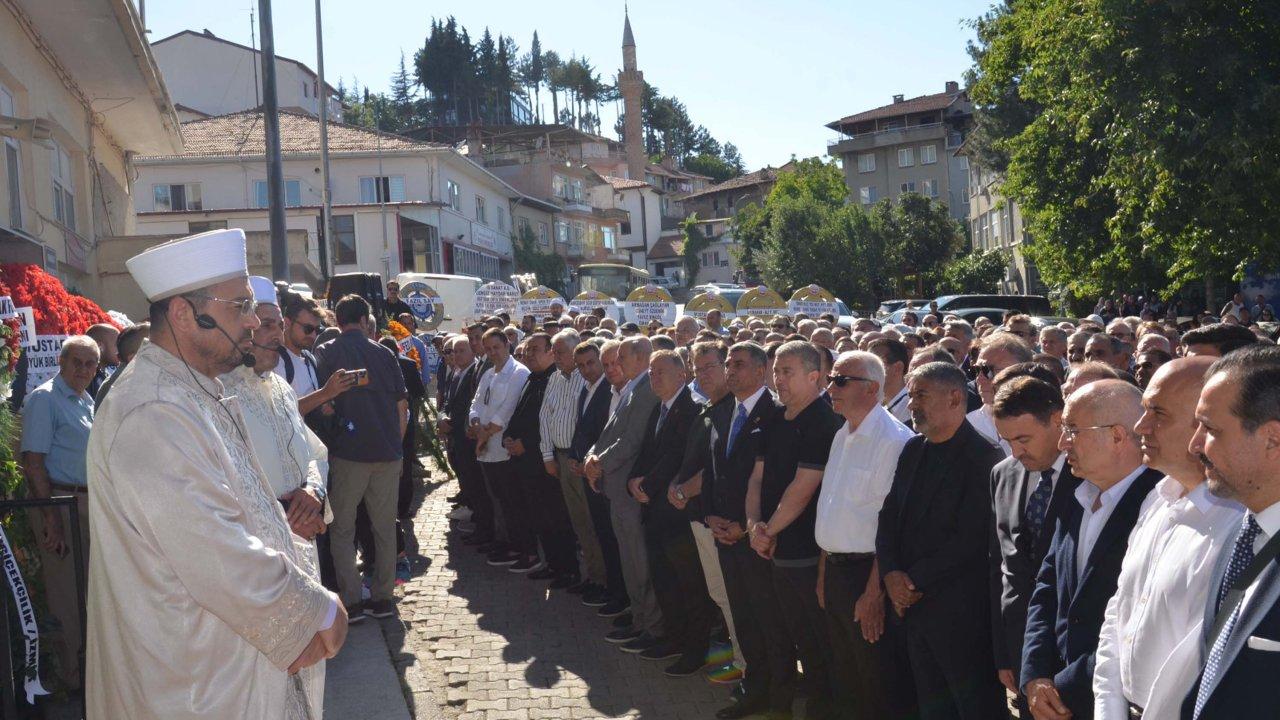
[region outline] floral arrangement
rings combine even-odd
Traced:
[[[70,335],[82,333],[92,325],[102,323],[118,325],[112,318],[96,304],[87,298],[69,293],[57,278],[47,273],[37,265],[27,264],[0,264],[0,285],[6,286],[15,306],[33,308],[37,334],[46,335]]]
[[[411,358],[415,363],[417,367],[422,368],[422,359],[416,347],[411,343],[403,342],[411,337],[411,333],[400,323],[391,319],[387,324],[387,331],[390,336],[398,342],[403,350],[405,355]]]

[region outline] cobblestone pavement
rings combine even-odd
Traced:
[[[482,555],[463,545],[447,519],[448,496],[457,491],[456,482],[439,484],[427,481],[426,494],[415,517],[414,530],[422,559],[414,565],[414,578],[404,586],[399,610],[402,623],[384,622],[382,626],[416,717],[479,720],[554,718],[640,718],[656,720],[708,719],[729,700],[727,688],[709,683],[702,675],[672,680],[661,673],[667,663],[646,661],[622,652],[602,639],[612,626],[571,594],[547,591],[546,585],[486,564]]]

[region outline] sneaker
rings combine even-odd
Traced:
[[[486,562],[491,566],[499,567],[512,565],[522,560],[520,554],[513,551],[503,550],[496,550],[489,554]]]
[[[669,677],[688,677],[696,674],[705,666],[704,659],[696,654],[687,654],[682,656],[674,664],[667,666],[664,670],[664,674]]]
[[[573,583],[564,588],[569,594],[582,595],[592,586],[590,582],[580,579],[575,575],[567,576],[573,579]]]
[[[394,617],[396,614],[396,607],[393,600],[388,599],[386,600],[379,600],[368,602],[366,612],[368,616],[379,619]]]
[[[583,591],[581,603],[585,606],[598,608],[603,607],[608,604],[608,600],[607,593],[604,588],[594,584]]]
[[[496,540],[491,540],[488,542],[477,545],[474,549],[479,553],[487,555],[492,554],[498,551],[506,551],[506,544]]]
[[[628,643],[642,636],[642,631],[628,627],[614,630],[605,636],[605,641],[616,644],[623,644]]]
[[[402,558],[397,561],[395,585],[405,585],[411,578],[411,569],[407,558]]]
[[[514,573],[526,573],[540,569],[542,565],[536,557],[525,557],[519,559],[508,567],[508,571]],[[518,558],[518,554],[512,553]]]
[[[566,590],[572,592],[573,587],[580,584],[580,580],[576,576],[570,575],[562,575],[555,578],[548,586],[552,590]]]
[[[557,577],[557,573],[548,567],[543,567],[542,569],[531,571],[527,577],[531,580],[549,580]]]
[[[659,640],[657,643],[639,653],[640,658],[647,660],[668,660],[682,656],[681,651],[671,642],[667,640]]]
[[[731,685],[740,682],[744,675],[743,671],[734,664],[731,663],[710,669],[707,673],[707,677],[710,682],[725,685]]]
[[[363,602],[358,602],[347,608],[348,624],[355,624],[364,621],[367,617],[366,604]]]
[[[629,602],[624,600],[613,600],[600,607],[597,613],[599,617],[612,618],[627,612],[630,610]]]
[[[646,633],[641,635],[633,640],[620,646],[621,651],[631,654],[639,654],[659,644],[659,640]]]
[[[464,506],[459,506],[448,513],[447,518],[451,520],[460,521],[464,521],[468,520],[472,517],[473,513],[471,509]]]
[[[628,627],[633,624],[633,616],[628,612],[613,618],[612,623],[613,627],[617,628]]]

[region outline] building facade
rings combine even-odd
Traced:
[[[828,155],[840,158],[852,202],[868,206],[884,198],[895,199],[903,193],[914,192],[947,204],[952,217],[964,221],[968,215],[968,158],[954,153],[963,142],[971,123],[972,104],[956,82],[948,81],[944,92],[907,99],[900,95],[895,96],[893,103],[845,117],[826,126],[840,133],[840,137],[828,143]]]
[[[54,3],[37,0],[0,1],[0,262],[33,263],[58,276],[65,285],[113,308],[97,280],[103,241],[135,232],[133,166],[130,159],[135,154],[177,153],[183,148],[180,126],[159,70],[145,40],[138,16],[130,0],[70,0]]]
[[[1032,240],[1025,230],[1021,208],[1012,200],[1003,196],[1000,191],[1000,176],[971,161],[968,180],[969,212],[968,220],[972,247],[975,251],[998,249],[1007,253],[1006,271],[999,288],[1002,294],[1044,294],[1047,290],[1034,264],[1022,251]]]

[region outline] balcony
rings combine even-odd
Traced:
[[[935,140],[946,140],[948,148],[953,147],[948,125],[944,123],[931,123],[929,124],[867,132],[852,136],[843,136],[828,140],[828,155],[839,156],[849,153],[870,151],[877,148]],[[959,140],[954,144],[958,146]]]

